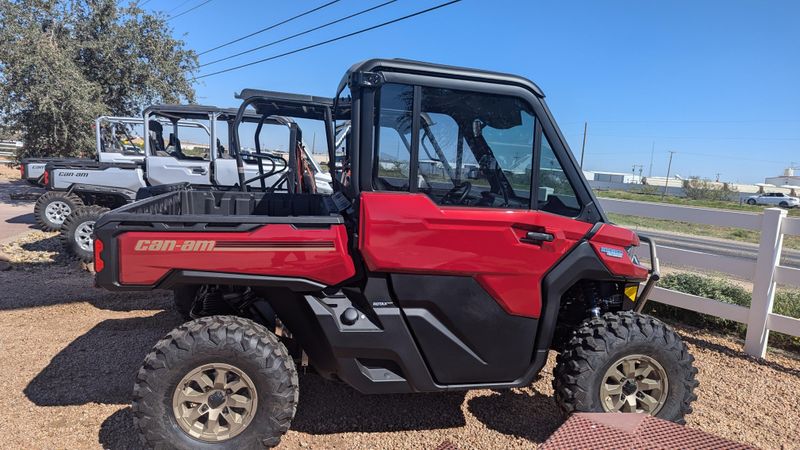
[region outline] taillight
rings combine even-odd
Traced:
[[[94,268],[95,272],[99,272],[103,270],[104,266],[104,262],[101,256],[102,252],[104,248],[103,242],[96,238],[94,240]]]
[[[49,171],[45,170],[43,174],[43,183],[45,186],[49,186]]]

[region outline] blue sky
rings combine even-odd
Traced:
[[[232,94],[246,87],[332,96],[344,71],[354,62],[373,57],[401,57],[508,72],[528,77],[540,86],[574,153],[579,154],[584,120],[590,122],[584,168],[631,173],[632,165],[643,165],[643,174],[647,177],[654,144],[653,176],[665,175],[669,149],[676,151],[672,172],[685,177],[696,175],[738,182],[756,182],[778,174],[792,162],[800,168],[800,1],[548,1],[466,0],[432,13],[325,46],[236,71],[199,80],[196,86],[199,102],[227,106],[238,105]],[[287,2],[215,0],[171,21],[175,35],[199,52],[327,2],[323,0]],[[330,38],[437,4],[444,0],[400,0],[381,9],[261,51],[202,68],[200,74],[270,56]],[[386,1],[342,0],[336,4],[265,33],[200,57],[202,63],[278,39]],[[177,14],[197,4],[201,0],[149,0],[144,8]]]

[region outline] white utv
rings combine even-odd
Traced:
[[[137,126],[142,127],[143,119],[139,117],[102,116],[95,119],[94,126],[96,144],[94,158],[71,158],[39,157],[25,158],[21,160],[20,169],[21,178],[33,185],[42,185],[44,172],[48,163],[101,162],[108,164],[121,164],[140,163],[144,161],[144,146],[137,145],[136,138],[132,133],[132,128]]]
[[[225,189],[239,187],[239,173],[230,142],[225,147],[219,138],[221,125],[230,137],[237,110],[195,105],[155,105],[144,111],[144,163],[124,165],[93,162],[65,162],[48,164],[45,177],[49,191],[36,202],[35,213],[38,223],[46,230],[61,230],[65,248],[86,263],[92,260],[92,234],[94,222],[102,213],[138,199],[185,187]],[[242,154],[246,184],[272,191],[286,190],[287,158],[284,153],[272,150],[263,150],[257,139],[255,149]],[[331,193],[330,177],[322,171],[301,141],[292,143],[290,138],[300,136],[298,125],[292,120],[281,117],[263,117],[254,115],[245,118],[245,122],[257,126],[260,131],[265,126],[287,128],[290,139],[289,147],[302,151],[304,166],[314,181],[315,188],[321,193]]]

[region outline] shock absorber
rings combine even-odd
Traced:
[[[596,318],[600,317],[601,309],[598,303],[599,294],[597,291],[595,282],[588,282],[583,284],[583,292],[584,298],[588,300],[589,308],[589,312],[592,318]]]

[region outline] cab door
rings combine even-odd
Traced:
[[[542,305],[541,283],[545,273],[589,231],[593,224],[574,219],[582,210],[580,201],[537,120],[536,108],[523,98],[480,91],[386,83],[375,94],[375,123],[370,131],[373,149],[370,177],[361,183],[371,188],[361,193],[359,247],[369,271],[389,273],[392,289],[437,382],[445,384],[511,381],[521,377],[530,364]]]
[[[211,153],[213,138],[213,132],[203,127],[195,127],[192,134],[188,134],[187,129],[176,125],[170,129],[158,130],[151,130],[148,123],[148,134],[145,164],[148,182],[152,185],[159,185],[175,183],[188,182],[194,185],[211,185],[210,165]],[[172,142],[167,138],[171,133],[173,137]],[[214,126],[214,120],[209,120],[210,126]],[[178,133],[183,129],[185,133]]]

